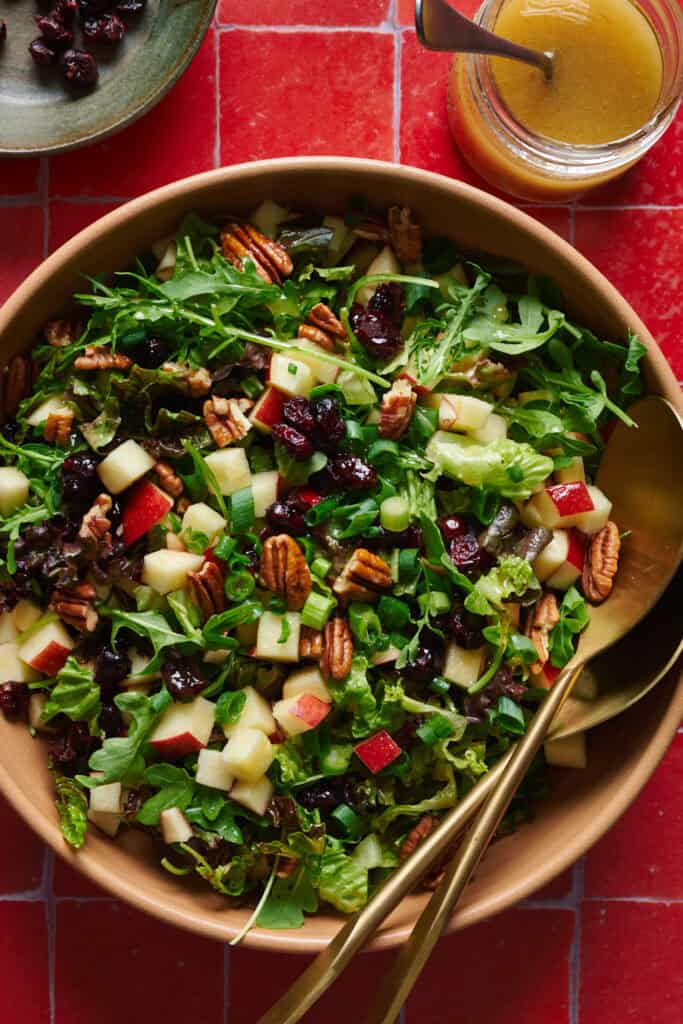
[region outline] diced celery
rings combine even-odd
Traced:
[[[399,533],[405,530],[409,526],[410,520],[410,508],[408,500],[405,496],[398,495],[384,499],[380,507],[380,522],[383,528],[391,532]]]

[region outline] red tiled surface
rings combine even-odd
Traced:
[[[421,52],[412,31],[413,0],[251,0],[219,0],[217,23],[183,79],[157,108],[125,132],[94,147],[46,161],[0,161],[0,303],[42,257],[125,198],[215,165],[278,155],[336,153],[400,160],[483,186],[452,146],[445,117],[445,81],[451,57]],[[403,1014],[408,1024],[508,1024],[509,1020],[526,1024],[680,1024],[683,998],[679,951],[683,934],[683,872],[679,866],[683,835],[683,736],[679,736],[642,796],[585,859],[516,909],[442,942]],[[6,806],[0,804],[0,952],[3,959],[0,1022],[28,1024],[141,1024],[160,1019],[172,1024],[252,1024],[305,965],[303,959],[224,949],[149,919],[112,899],[57,858],[43,888],[43,848]],[[532,215],[579,246],[632,301],[660,341],[678,376],[683,378],[683,352],[677,327],[683,310],[679,280],[683,254],[683,114],[666,137],[628,176],[586,198],[577,208],[532,209]],[[306,1020],[308,1024],[338,1024],[363,1010],[388,960],[384,957],[365,956]],[[458,7],[471,15],[479,0],[459,0]]]

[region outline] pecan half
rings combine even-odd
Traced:
[[[199,571],[188,573],[192,597],[199,608],[205,620],[223,611],[225,606],[223,573],[220,568],[215,562],[206,560]]]
[[[613,521],[608,521],[605,526],[593,536],[587,549],[582,578],[582,587],[585,597],[592,603],[597,604],[602,602],[610,595],[617,570],[621,543],[617,525]]]
[[[244,260],[250,260],[253,264],[256,272],[265,282],[280,284],[282,277],[288,276],[293,271],[293,263],[287,251],[277,243],[268,238],[250,224],[240,224],[230,221],[221,232],[221,245],[224,258],[239,270],[243,269]]]
[[[44,430],[44,440],[57,446],[64,447],[68,444],[74,419],[74,412],[70,410],[66,410],[62,412],[51,413],[46,420]]]
[[[534,674],[539,674],[549,659],[550,654],[548,641],[550,633],[559,620],[559,611],[555,595],[546,591],[530,611],[527,618],[525,630],[526,635],[533,641],[539,659],[530,666],[530,671]]]
[[[323,651],[323,636],[322,632],[307,626],[302,626],[300,631],[299,650],[299,658],[320,658]]]
[[[132,364],[132,360],[123,353],[111,353],[105,346],[86,346],[84,354],[76,358],[74,365],[75,369],[85,371],[93,371],[113,369],[120,370],[128,369]]]
[[[154,471],[158,477],[161,488],[174,498],[179,497],[183,491],[183,484],[181,479],[174,471],[171,465],[163,461],[158,461],[154,467]]]
[[[393,206],[388,210],[388,218],[389,232],[392,246],[400,261],[405,264],[411,264],[419,261],[422,253],[422,236],[420,226],[413,221],[410,209]]]
[[[379,597],[379,591],[388,589],[392,582],[390,566],[383,559],[366,549],[360,548],[354,552],[342,571],[333,584],[333,591],[337,596],[350,600],[373,602]]]
[[[308,339],[331,353],[337,349],[336,339],[342,342],[346,340],[346,333],[342,324],[331,309],[325,303],[318,303],[309,311],[306,323],[300,325],[298,329],[298,337]]]
[[[82,632],[92,633],[97,625],[99,617],[94,605],[96,594],[94,586],[84,582],[73,587],[55,590],[49,604],[49,608],[57,614],[65,623]]]
[[[70,319],[60,319],[47,322],[43,329],[46,340],[50,346],[59,348],[67,346],[78,340],[82,331],[82,326],[80,322]]]
[[[284,599],[289,610],[301,610],[312,588],[312,580],[310,571],[303,554],[295,540],[287,534],[281,534],[267,539],[264,544],[260,564],[260,574],[264,584],[268,589]]]
[[[214,441],[218,447],[222,448],[245,437],[252,425],[250,420],[243,414],[251,408],[253,403],[249,400],[244,398],[228,398],[213,396],[204,403],[203,408],[204,421]]]
[[[426,838],[431,832],[436,824],[436,819],[431,815],[425,814],[410,831],[403,842],[399,850],[399,859],[404,860],[413,853],[422,840]]]
[[[3,381],[3,414],[5,418],[11,417],[15,414],[19,404],[30,392],[35,374],[35,368],[32,358],[19,354],[12,357],[6,366]]]
[[[102,493],[95,500],[94,504],[83,517],[79,531],[79,537],[87,541],[93,541],[98,542],[112,538],[107,536],[111,526],[111,522],[108,515],[112,507],[112,499],[108,494]]]
[[[380,421],[378,431],[381,437],[395,440],[401,437],[410,424],[417,398],[409,381],[404,379],[397,379],[392,385],[389,391],[383,395],[380,410]]]
[[[323,653],[320,660],[320,667],[322,674],[328,678],[340,680],[346,677],[350,671],[354,651],[353,640],[349,624],[345,618],[336,615],[328,621],[323,631]]]

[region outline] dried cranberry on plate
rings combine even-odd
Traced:
[[[146,0],[121,0],[116,4],[115,9],[116,14],[123,18],[132,18],[138,16],[144,11],[146,4]]]
[[[7,28],[4,19],[0,19],[0,44],[4,43],[7,37]]]
[[[46,66],[55,63],[57,56],[56,50],[51,47],[44,38],[40,37],[31,42],[28,49],[33,61],[40,66]]]
[[[120,42],[126,31],[126,25],[117,14],[105,14],[100,16],[85,18],[83,24],[83,33],[86,38],[93,42],[113,44]]]
[[[85,51],[76,49],[69,49],[63,55],[61,61],[64,77],[68,83],[78,88],[93,88],[98,81],[99,73],[96,60],[91,54]]]
[[[73,34],[65,24],[61,15],[57,11],[53,11],[43,16],[39,15],[35,17],[36,24],[44,39],[53,47],[60,49],[64,49],[70,46],[73,41]]]

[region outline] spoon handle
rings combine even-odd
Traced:
[[[552,55],[516,44],[481,27],[450,6],[445,0],[416,0],[415,20],[418,37],[424,47],[438,51],[483,53],[512,58],[539,67],[548,79],[552,75]]]
[[[456,904],[492,839],[509,804],[546,736],[555,715],[570,692],[583,667],[583,663],[568,665],[558,677],[545,700],[536,713],[526,734],[518,743],[495,788],[484,804],[467,835],[447,869],[442,881],[415,925],[407,942],[403,945],[381,987],[377,998],[365,1024],[393,1024],[443,931],[449,922]]]

